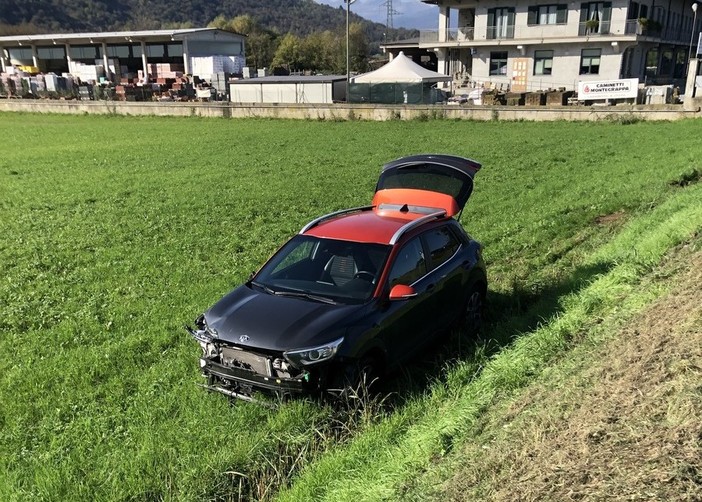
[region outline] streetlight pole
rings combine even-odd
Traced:
[[[350,54],[349,41],[350,37],[349,34],[350,30],[349,26],[350,10],[350,5],[356,0],[344,0],[346,4],[346,98],[347,104],[349,101],[349,91],[350,69]]]
[[[695,31],[696,23],[696,16],[698,4],[695,2],[691,6],[694,13],[693,18],[689,48],[688,60],[688,64],[689,64],[689,60],[692,59],[692,50]]]

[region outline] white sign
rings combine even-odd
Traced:
[[[578,87],[578,101],[588,100],[609,99],[636,98],[638,94],[638,89],[639,79],[620,79],[622,80],[600,81],[593,81],[579,82]]]
[[[700,32],[698,36],[698,42],[695,56],[702,53],[702,32]]]

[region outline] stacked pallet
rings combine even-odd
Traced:
[[[569,104],[569,98],[571,98],[575,95],[574,91],[565,91],[563,88],[558,90],[548,91],[546,94],[546,105],[551,106],[561,106]]]
[[[148,77],[150,81],[158,81],[158,79],[176,79],[184,76],[184,67],[182,64],[166,63],[156,63],[147,65]],[[144,71],[139,69],[138,74],[139,79],[143,81],[144,79]]]
[[[525,101],[526,106],[542,106],[546,104],[546,94],[541,91],[536,92],[531,92],[526,94]]]
[[[191,58],[192,74],[197,75],[206,80],[211,80],[214,74],[223,73],[228,73],[240,76],[242,75],[245,62],[244,58],[240,56],[229,56],[216,55],[207,57],[195,57]]]
[[[103,64],[99,64],[91,65],[76,61],[71,61],[69,65],[69,73],[83,82],[99,82],[101,78],[105,78],[105,69]]]
[[[152,100],[154,95],[160,94],[160,87],[156,85],[142,85],[129,84],[125,85],[117,85],[115,88],[115,98],[120,101],[148,101]]]
[[[525,93],[515,92],[509,92],[505,94],[506,104],[509,106],[520,106],[525,104]]]

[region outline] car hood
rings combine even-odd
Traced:
[[[247,286],[241,286],[224,297],[205,313],[206,322],[216,338],[239,346],[270,351],[283,351],[318,346],[344,336],[346,328],[365,306],[359,305],[327,304],[301,298],[278,296],[262,292]]]

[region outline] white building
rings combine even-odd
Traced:
[[[421,0],[439,7],[438,29],[421,31],[419,47],[436,53],[438,57],[438,71],[467,79],[474,83],[492,84],[517,91],[529,91],[552,88],[577,89],[578,81],[610,80],[624,78],[639,78],[641,82],[656,84],[684,83],[695,14],[690,0],[621,0],[605,1],[515,0]],[[695,43],[701,22],[697,18],[694,32]]]
[[[113,80],[121,73],[135,74],[140,71],[145,75],[155,76],[155,65],[170,64],[181,66],[184,73],[197,75],[209,79],[216,72],[241,73],[245,62],[245,36],[214,28],[134,31],[0,36],[0,72],[12,66],[29,66],[46,73],[75,73],[87,66],[92,72],[90,80],[96,80],[97,75],[104,75]]]

